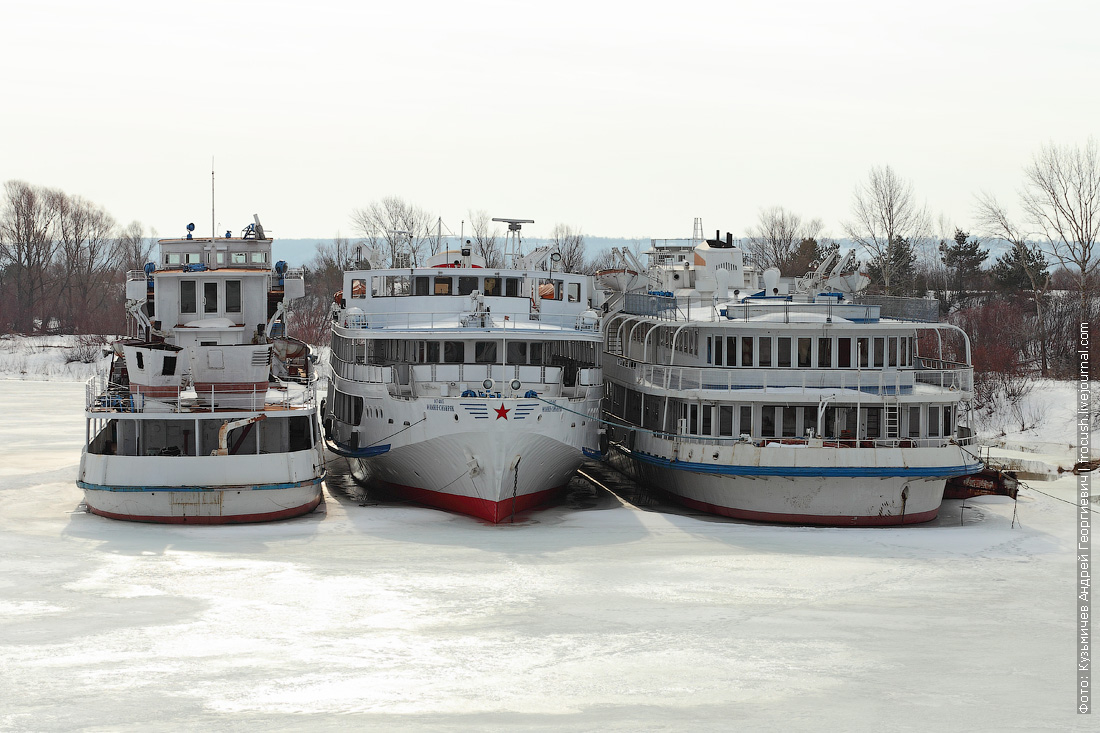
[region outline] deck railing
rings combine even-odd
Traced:
[[[573,330],[595,334],[599,334],[599,319],[591,315],[577,314],[550,314],[546,313],[514,314],[478,313],[456,313],[394,312],[390,313],[345,313],[337,324],[350,329],[386,329],[437,330],[441,331],[468,329],[503,329],[507,331]]]
[[[133,391],[131,386],[111,382],[104,373],[90,378],[86,383],[86,410],[96,412],[142,413],[147,412],[165,413],[170,412],[178,413],[210,410],[212,404],[219,411],[256,411],[273,408],[290,409],[313,409],[316,404],[316,394],[312,384],[306,385],[282,382],[268,385],[266,389],[246,389],[214,386],[200,391],[180,385],[167,394],[155,397]]]
[[[828,301],[813,303],[802,301],[788,301],[783,297],[767,300],[750,301],[738,304],[729,302],[730,298],[676,297],[651,293],[625,293],[622,312],[669,321],[715,321],[731,319],[742,319],[747,320],[763,316],[782,316],[782,322],[789,323],[792,314],[811,312],[826,318],[839,318],[859,322],[874,322],[879,320],[879,306]]]
[[[965,446],[975,444],[977,440],[971,433],[960,426],[960,435],[945,437],[924,437],[866,438],[861,439],[828,437],[817,439],[784,437],[753,437],[749,439],[739,436],[703,436],[651,431],[638,428],[636,432],[650,435],[659,440],[670,441],[680,446],[706,446],[719,447],[743,443],[758,447],[779,446],[795,446],[842,449],[869,448],[942,448],[952,445]],[[614,426],[608,430],[611,440],[618,442],[628,439],[628,434],[634,431],[624,426]]]
[[[795,389],[800,391],[830,389],[852,390],[877,395],[897,395],[911,393],[917,384],[970,393],[973,387],[972,368],[954,364],[947,368],[895,369],[772,369],[708,368],[639,364],[635,370],[635,377],[645,385],[673,391],[698,390],[788,390]]]

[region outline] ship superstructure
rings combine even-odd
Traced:
[[[272,243],[256,219],[238,236],[196,238],[189,232],[185,238],[160,240],[157,260],[128,275],[126,289],[130,337],[116,343],[110,369],[87,383],[87,442],[81,458],[78,482],[90,512],[113,518],[155,522],[213,524],[281,519],[309,512],[321,502],[324,459],[315,389],[306,345],[285,335],[285,305],[304,294],[303,275],[272,259]]]
[[[524,257],[514,256],[510,267],[489,267],[466,246],[439,253],[421,267],[347,271],[333,313],[330,385],[324,421],[331,449],[351,460],[361,480],[377,482],[399,496],[499,523],[549,499],[564,486],[587,452],[594,453],[598,445],[598,422],[603,383],[599,362],[599,314],[591,308],[592,282],[589,276],[553,271],[554,253],[544,248]]]
[[[756,274],[730,236],[711,240],[654,240],[646,268],[634,267],[635,290],[613,293],[618,309],[606,319],[603,361],[608,390],[604,406],[612,461],[642,481],[697,509],[745,519],[825,525],[890,525],[928,521],[938,514],[946,479],[975,472],[981,464],[969,451],[970,431],[960,423],[973,390],[967,335],[950,324],[935,322],[936,301],[859,298],[866,281],[853,254],[832,253],[804,278],[785,280],[775,268]],[[905,319],[885,317],[892,308]]]

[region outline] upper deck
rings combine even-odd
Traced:
[[[339,299],[336,326],[351,329],[385,329],[391,331],[479,330],[536,331],[548,336],[556,333],[572,337],[599,338],[599,315],[592,307],[593,287],[591,277],[579,274],[536,270],[517,270],[446,265],[431,267],[352,271],[345,273],[344,286]]]

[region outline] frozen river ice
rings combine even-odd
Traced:
[[[1015,529],[1011,500],[995,497],[945,503],[939,520],[927,525],[888,529],[824,529],[755,525],[639,505],[602,489],[499,527],[423,507],[358,499],[344,476],[333,475],[322,508],[307,517],[273,524],[215,527],[145,525],[113,521],[84,513],[74,481],[84,434],[81,383],[0,381],[0,502],[0,730],[100,730],[577,730],[1052,731],[1097,729],[1075,714],[1073,507],[1037,492],[1023,492]],[[1073,480],[1035,484],[1053,497],[1072,498]]]

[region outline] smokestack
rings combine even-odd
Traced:
[[[728,232],[727,231],[727,236],[726,240],[727,246],[732,248],[732,243],[733,239],[732,237],[732,233]]]

